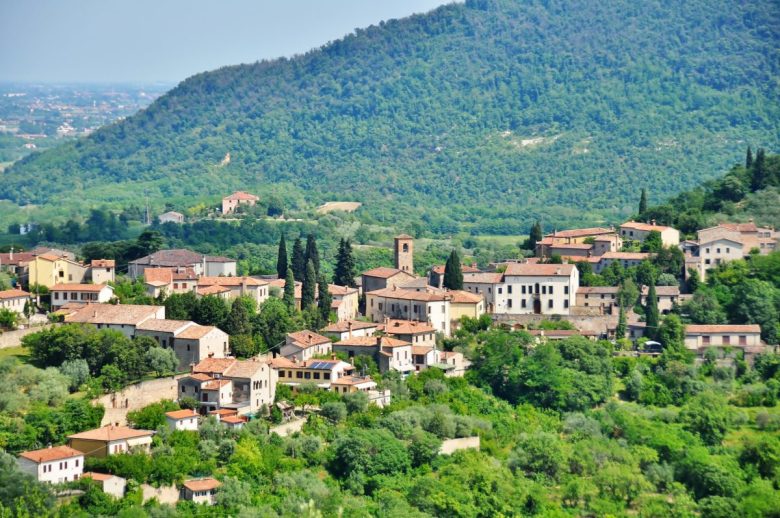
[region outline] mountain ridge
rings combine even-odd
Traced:
[[[520,2],[493,0],[445,5],[429,13],[375,25],[297,57],[232,66],[192,76],[140,113],[74,144],[26,158],[4,172],[0,197],[19,203],[50,203],[54,196],[120,204],[146,190],[157,204],[164,198],[213,195],[235,188],[291,184],[313,202],[337,198],[346,191],[361,201],[376,201],[366,209],[378,213],[392,212],[392,205],[406,207],[411,218],[430,211],[445,223],[482,216],[529,220],[541,216],[553,222],[574,216],[598,221],[629,213],[639,187],[648,187],[660,199],[717,175],[740,156],[747,140],[772,150],[778,146],[780,13],[771,1],[757,4],[700,1],[664,7],[658,3]],[[538,145],[522,146],[523,139],[546,138]],[[232,161],[224,169],[216,166],[229,151]],[[72,180],[72,185],[57,185],[58,175]],[[122,188],[104,194],[113,183]],[[32,174],[40,180],[30,186]]]

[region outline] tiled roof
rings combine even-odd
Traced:
[[[97,481],[103,482],[115,477],[115,475],[93,472],[86,472],[81,475],[81,478],[90,478]],[[119,478],[121,477],[116,477]]]
[[[201,386],[202,390],[218,390],[223,387],[231,383],[231,380],[223,379],[213,380],[205,383]]]
[[[575,266],[570,264],[536,264],[514,263],[509,263],[503,275],[507,276],[570,276]]]
[[[398,274],[403,274],[412,277],[414,276],[399,269],[387,267],[379,267],[363,272],[363,276],[379,278],[384,278],[386,279],[394,276]]]
[[[343,296],[355,293],[357,293],[357,288],[346,287],[333,284],[328,284],[328,292],[333,296]]]
[[[630,221],[621,225],[621,229],[625,228],[643,231],[655,231],[662,232],[666,230],[671,229],[672,227],[647,223]]]
[[[0,265],[19,265],[33,261],[37,254],[30,252],[16,252],[12,254],[8,253],[0,253]]]
[[[236,262],[236,259],[231,258],[223,256],[205,256],[206,262],[213,263],[229,263]]]
[[[149,284],[160,283],[171,284],[173,277],[173,268],[162,267],[160,268],[146,268],[143,275],[145,282]]]
[[[57,446],[36,450],[23,452],[19,454],[19,456],[37,463],[47,462],[71,458],[84,455],[84,453],[68,446]]]
[[[412,334],[421,334],[435,332],[435,328],[429,324],[424,322],[404,320],[388,320],[384,327],[384,331],[389,334],[401,334],[405,335]]]
[[[105,284],[90,284],[68,283],[63,284],[57,284],[50,288],[50,291],[65,291],[88,292],[99,292],[107,287],[113,291],[113,288]]]
[[[413,346],[412,349],[412,354],[417,355],[426,355],[433,350],[433,347],[429,346]]]
[[[617,294],[621,289],[617,286],[592,286],[590,287],[579,287],[577,291],[578,294]]]
[[[680,296],[680,291],[678,286],[656,286],[656,292],[657,296]],[[647,295],[649,292],[649,286],[643,286],[641,291],[642,295]]]
[[[239,424],[248,422],[248,418],[245,416],[231,415],[220,418],[220,422],[231,424]]]
[[[137,325],[137,329],[142,330],[174,333],[190,325],[198,325],[191,321],[160,319],[149,319]]]
[[[650,253],[634,252],[606,252],[599,258],[603,259],[624,260],[637,260],[641,261],[647,259],[655,255]]]
[[[491,284],[497,284],[502,282],[503,278],[503,274],[499,272],[492,273],[491,271],[482,273],[464,274],[464,283]]]
[[[758,228],[754,222],[742,223],[721,223],[719,226],[732,230],[749,233],[758,232]]]
[[[402,289],[394,286],[392,287],[386,288],[369,292],[368,295],[397,299],[427,302],[432,302],[448,300],[450,297],[442,292],[421,291]]]
[[[329,338],[307,330],[303,330],[296,332],[290,333],[286,336],[294,343],[305,348],[311,347],[317,345],[329,343],[332,341]]]
[[[339,385],[352,386],[364,384],[368,383],[376,385],[374,381],[370,376],[358,376],[346,375],[348,376],[343,376],[331,382],[331,385]]]
[[[193,367],[192,372],[195,373],[217,373],[222,374],[231,366],[238,361],[234,358],[206,358]]]
[[[91,261],[91,266],[94,268],[106,268],[115,267],[115,260],[111,259],[96,259]]]
[[[461,269],[462,273],[478,273],[481,271],[477,268],[469,265],[462,264]],[[432,269],[433,272],[440,275],[443,275],[445,271],[445,265],[435,265]]]
[[[481,294],[471,293],[467,291],[459,290],[453,290],[448,292],[451,297],[451,303],[456,304],[477,304],[485,299]]]
[[[400,234],[394,237],[396,238],[393,239],[414,239],[413,237],[407,234]]]
[[[408,342],[385,336],[359,336],[345,339],[333,345],[340,346],[363,347],[376,347],[376,346],[392,348],[397,347],[409,346],[412,345]]]
[[[561,238],[576,238],[593,236],[598,235],[614,233],[614,229],[598,227],[591,227],[593,228],[572,229],[553,232],[544,236],[546,238],[550,238],[554,237]]]
[[[0,291],[0,300],[19,298],[26,298],[30,296],[29,293],[22,290],[16,289],[9,289]]]
[[[259,197],[250,193],[242,191],[237,191],[223,198],[223,200],[250,201],[258,201]]]
[[[215,489],[221,486],[221,483],[215,479],[211,478],[203,478],[205,479],[189,480],[184,482],[183,486],[189,490],[194,492],[199,491],[205,491]]]
[[[103,427],[67,436],[70,439],[77,439],[103,441],[109,441],[134,438],[139,437],[152,436],[155,432],[150,430],[134,429],[124,426],[107,425]]]
[[[199,415],[191,409],[184,409],[180,410],[172,411],[166,413],[165,415],[170,418],[176,420],[194,417],[196,417]]]
[[[576,250],[589,250],[593,248],[593,244],[577,243],[567,243],[569,244],[562,243],[557,244],[550,245],[551,250],[561,249],[563,250],[567,249]]]
[[[224,293],[231,291],[228,287],[216,285],[209,285],[211,286],[199,287],[196,289],[197,294],[204,296],[213,295]]]
[[[340,333],[349,331],[350,323],[352,326],[353,331],[365,329],[377,329],[378,324],[370,322],[366,322],[355,320],[348,320],[335,323],[329,325],[322,330],[323,332]]]
[[[223,276],[209,277],[204,277],[198,278],[198,286],[236,286],[236,287],[244,285],[251,286],[263,286],[268,284],[269,282],[246,276],[240,277]]]
[[[248,379],[253,377],[263,366],[267,364],[265,361],[247,360],[239,360],[228,368],[223,375],[232,378],[244,378]]]
[[[725,333],[760,333],[761,329],[759,325],[754,324],[750,325],[695,325],[691,324],[686,326],[686,334],[703,334],[710,333],[714,334]]]
[[[190,266],[202,263],[204,256],[205,255],[185,249],[170,249],[168,250],[162,250],[138,259],[129,262],[132,264],[158,266],[166,267],[185,266]]]
[[[155,318],[157,312],[162,308],[161,306],[110,304],[91,304],[65,317],[65,322],[72,323],[106,324],[121,325],[137,325],[146,320],[151,318]]]

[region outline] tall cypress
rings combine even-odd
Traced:
[[[764,188],[767,186],[767,179],[765,161],[765,152],[763,148],[759,148],[757,151],[755,161],[753,162],[751,180],[751,191],[754,192]]]
[[[463,290],[463,276],[461,264],[459,256],[455,250],[453,250],[450,255],[445,265],[445,269],[443,282],[443,286],[451,290]]]
[[[753,163],[753,158],[751,146],[748,146],[746,154],[746,160],[745,165],[746,169],[750,169],[752,167]]]
[[[330,311],[331,311],[332,297],[328,290],[328,284],[324,275],[320,275],[318,283],[318,297],[317,305],[322,322],[325,324],[329,321]]]
[[[649,284],[645,307],[645,316],[646,328],[645,335],[652,340],[656,339],[659,325],[659,313],[655,282],[653,281]]]
[[[295,282],[294,275],[292,269],[288,267],[285,277],[285,284],[283,296],[283,301],[291,315],[296,308],[295,297]]]
[[[356,287],[355,278],[355,263],[352,254],[352,249],[350,241],[342,238],[340,242],[339,247],[333,281],[336,285],[352,287]]]
[[[638,210],[638,214],[641,219],[647,211],[647,194],[646,189],[642,188],[641,192]]]
[[[316,241],[313,234],[308,234],[307,239],[305,253],[305,260],[307,264],[310,260],[314,267],[316,275],[319,275],[320,267],[320,261],[319,254],[317,248]]]
[[[621,304],[619,307],[619,318],[616,330],[616,339],[620,339],[625,338],[626,333],[627,329],[626,315],[624,307]]]
[[[537,220],[531,228],[529,234],[529,238],[528,242],[529,244],[528,249],[534,250],[537,242],[541,241],[543,238],[542,228],[539,220]]]
[[[277,262],[276,268],[277,274],[277,278],[280,279],[285,278],[287,273],[288,267],[288,261],[286,244],[285,237],[284,233],[282,233],[280,239],[278,247]]]
[[[291,265],[295,281],[302,282],[305,275],[306,267],[306,258],[303,246],[300,237],[294,241],[292,256],[292,263]]]
[[[301,309],[305,310],[311,307],[315,304],[315,298],[317,278],[316,271],[314,267],[313,261],[309,260],[307,263],[302,288],[301,305]]]

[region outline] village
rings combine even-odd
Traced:
[[[444,347],[465,322],[490,321],[490,325],[528,332],[537,343],[576,336],[613,343],[616,355],[658,355],[665,348],[658,335],[659,322],[691,299],[691,284],[705,282],[711,268],[755,254],[766,255],[776,250],[780,232],[750,223],[724,223],[698,231],[696,240],[681,240],[679,230],[651,222],[627,221],[618,227],[557,230],[542,236],[533,243],[534,256],[483,265],[463,264],[455,251],[446,265],[433,265],[423,277],[415,274],[415,238],[402,234],[393,239],[393,267],[376,267],[360,273],[350,271],[348,242],[339,258],[340,283],[326,283],[323,276],[293,275],[284,240],[280,244],[280,265],[277,275],[239,276],[236,259],[207,255],[184,249],[159,250],[130,262],[124,276],[143,287],[145,296],[160,302],[152,305],[120,304],[114,292],[119,277],[114,259],[97,259],[82,264],[72,252],[41,247],[28,252],[0,253],[0,268],[17,280],[14,288],[0,292],[0,309],[13,324],[35,333],[36,326],[80,325],[117,331],[132,341],[142,336],[172,353],[169,377],[133,384],[132,393],[121,387],[100,399],[108,407],[100,427],[67,436],[67,444],[18,453],[19,468],[43,482],[64,483],[91,476],[108,493],[121,497],[127,481],[110,473],[84,472],[86,457],[102,458],[130,451],[148,450],[156,431],[129,427],[126,413],[164,401],[175,401],[181,408],[164,414],[169,430],[196,430],[208,418],[232,430],[275,414],[277,423],[297,423],[320,408],[295,406],[294,394],[317,390],[343,396],[357,394],[369,405],[388,406],[393,392],[373,379],[371,372],[405,378],[429,369],[438,369],[447,377],[463,377],[472,362],[463,352]],[[289,330],[281,340],[261,352],[234,352],[233,337],[217,326],[166,317],[166,297],[187,295],[231,305],[246,305],[258,313],[270,299],[281,299],[297,311],[319,307],[319,327]],[[738,356],[748,361],[773,347],[762,340],[762,328],[755,324],[687,324],[684,330],[684,347],[701,359],[712,353],[725,362]],[[220,484],[215,478],[203,477],[182,482],[178,498],[211,504]],[[223,199],[222,214],[231,214],[240,207],[253,205],[260,197],[238,191]],[[645,280],[626,301],[625,270],[657,270],[636,278]],[[658,274],[657,256],[678,257],[679,275]],[[318,268],[316,244],[307,243],[306,268]],[[183,223],[184,215],[171,211],[160,216],[160,222]],[[622,280],[612,286],[587,282],[593,275]]]

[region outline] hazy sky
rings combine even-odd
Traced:
[[[0,0],[0,81],[42,81],[57,82],[100,81],[179,81],[195,73],[224,66],[301,53],[347,34],[356,28],[429,10],[450,1],[440,0]]]

